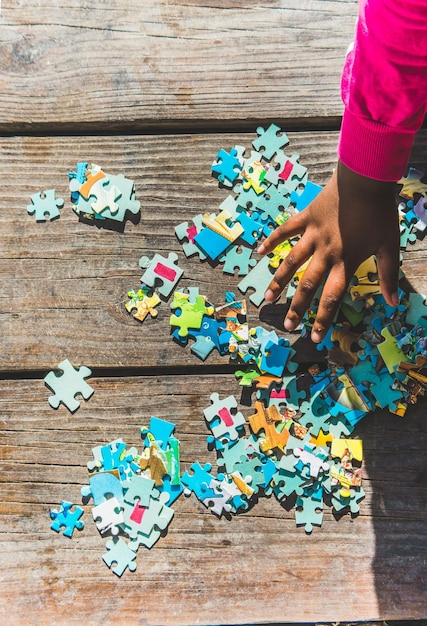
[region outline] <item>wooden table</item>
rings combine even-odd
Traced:
[[[85,529],[68,540],[50,530],[49,510],[65,499],[79,502],[80,487],[88,481],[86,466],[93,447],[121,437],[130,445],[141,446],[139,430],[154,415],[174,422],[181,444],[183,470],[196,460],[214,462],[214,454],[206,449],[204,411],[212,391],[239,396],[240,391],[226,357],[213,353],[204,365],[170,339],[167,302],[162,304],[158,319],[138,324],[124,310],[127,289],[139,287],[139,256],[176,251],[185,274],[179,287],[195,285],[214,302],[222,302],[225,290],[236,290],[238,279],[199,261],[185,258],[173,227],[201,212],[215,211],[225,196],[209,173],[218,149],[250,144],[258,126],[276,122],[289,132],[292,150],[298,152],[314,183],[325,184],[333,168],[341,112],[339,81],[345,51],[352,36],[357,4],[346,0],[283,0],[259,5],[245,1],[171,2],[72,0],[62,7],[48,0],[25,3],[3,0],[0,19],[0,169],[2,173],[0,259],[0,450],[2,459],[0,617],[16,624],[112,624],[118,622],[156,624],[210,624],[421,619],[427,614],[426,443],[425,401],[409,411],[404,420],[380,410],[366,417],[354,433],[365,441],[364,486],[367,495],[358,518],[336,520],[327,509],[323,526],[308,536],[295,525],[294,516],[273,499],[263,498],[252,510],[229,521],[216,518],[193,497],[178,499],[168,534],[151,550],[139,550],[137,571],[117,579],[100,560],[105,547],[85,506]],[[133,178],[141,205],[141,220],[118,232],[80,223],[70,207],[67,174],[80,159],[101,164],[106,171]],[[91,367],[94,396],[72,416],[63,405],[56,412],[48,406],[43,376],[64,359]],[[66,201],[59,221],[37,224],[25,211],[32,193],[53,187]],[[403,269],[416,290],[426,293],[426,244],[418,241],[405,255]],[[426,134],[420,133],[412,163],[425,168],[427,153]],[[274,323],[263,309],[249,308],[250,325]],[[302,348],[297,357],[305,361],[311,356]]]

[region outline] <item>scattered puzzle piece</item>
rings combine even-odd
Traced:
[[[107,566],[118,576],[120,577],[128,567],[131,572],[136,571],[137,565],[135,562],[136,554],[122,538],[117,538],[108,541],[106,545],[107,551],[102,557]]]
[[[60,217],[60,213],[59,209],[63,207],[65,201],[61,198],[55,198],[55,189],[52,189],[44,191],[31,195],[31,203],[27,207],[27,211],[30,215],[34,215],[37,222],[44,222],[48,219],[52,221]]]
[[[58,368],[62,370],[62,374],[58,375],[53,371],[49,372],[44,379],[45,384],[55,393],[48,398],[49,404],[56,410],[61,402],[73,413],[80,407],[80,403],[74,398],[78,394],[82,395],[86,401],[93,395],[94,391],[84,379],[91,375],[91,370],[87,367],[83,366],[77,369],[73,367],[69,360],[67,359],[58,364]]]
[[[80,519],[84,512],[82,508],[77,506],[72,510],[73,506],[74,506],[72,502],[62,501],[60,510],[50,510],[50,517],[53,521],[51,525],[51,529],[58,533],[63,529],[62,534],[67,537],[71,538],[75,529],[82,530],[84,526],[84,522],[80,520]]]
[[[140,266],[146,270],[141,278],[141,283],[149,286],[153,288],[157,287],[157,283],[162,283],[158,290],[165,298],[169,297],[174,288],[181,277],[183,273],[182,269],[178,267],[177,262],[178,258],[177,254],[170,252],[167,258],[157,253],[150,259],[145,256],[141,257],[139,261]]]

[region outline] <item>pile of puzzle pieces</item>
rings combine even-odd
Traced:
[[[140,211],[140,202],[136,200],[134,182],[121,174],[117,175],[106,174],[98,165],[85,162],[78,162],[75,171],[69,172],[68,176],[70,180],[69,185],[74,210],[76,214],[88,220],[96,220],[118,222],[124,222],[128,214],[136,216]]]
[[[259,326],[249,328],[245,300],[228,291],[222,304],[213,304],[195,287],[173,291],[183,273],[177,264],[178,256],[172,252],[139,259],[143,271],[139,290],[129,290],[126,308],[138,320],[156,316],[158,303],[172,296],[170,321],[173,339],[184,347],[191,341],[191,351],[204,361],[214,349],[233,360],[242,393],[240,403],[253,409],[246,421],[234,396],[223,398],[213,391],[203,416],[211,433],[207,438],[208,448],[216,451],[216,470],[211,463],[195,463],[180,477],[178,441],[172,436],[174,425],[152,417],[149,429],[143,429],[144,449],[141,455],[120,440],[92,450],[94,459],[87,465],[92,474],[82,496],[94,499],[93,515],[101,534],[110,535],[104,560],[118,576],[127,568],[134,571],[136,551],[141,544],[151,548],[174,516],[171,504],[182,492],[194,495],[218,517],[248,511],[261,496],[273,496],[289,510],[295,506],[296,523],[308,533],[322,524],[325,503],[337,514],[357,514],[364,495],[361,471],[364,447],[359,439],[349,439],[358,421],[377,407],[386,407],[399,417],[427,391],[427,310],[425,296],[400,290],[400,304],[391,308],[381,295],[375,258],[367,259],[358,269],[326,338],[318,347],[319,361],[303,368],[294,361],[295,352],[289,341]],[[249,155],[241,146],[219,151],[211,170],[228,195],[217,214],[198,215],[174,229],[186,256],[224,264],[223,271],[244,276],[238,287],[243,293],[253,288],[250,300],[258,307],[273,273],[297,240],[286,241],[257,263],[251,254],[257,242],[296,212],[304,210],[322,188],[308,180],[306,169],[299,162],[299,155],[286,156],[283,150],[289,139],[277,126],[259,130]],[[423,174],[412,168],[402,182],[400,207],[401,249],[422,236],[427,226],[427,185],[422,182]],[[73,513],[70,502],[63,502],[62,511],[52,511],[56,531],[65,525],[66,533],[82,526],[78,507]],[[319,292],[305,315],[300,329],[303,336],[309,335],[320,296]],[[300,268],[286,291],[290,299],[304,268]],[[79,178],[79,165],[71,180]]]
[[[171,506],[183,491],[180,476],[180,465],[179,442],[173,435],[175,427],[171,422],[152,417],[148,428],[142,428],[143,449],[140,455],[135,447],[129,448],[121,438],[104,445],[92,449],[93,459],[86,464],[90,473],[89,485],[84,486],[81,491],[84,501],[93,500],[92,516],[101,535],[109,537],[106,545],[107,551],[102,558],[115,574],[121,576],[127,567],[133,572],[136,568],[136,553],[141,545],[151,548],[160,538],[162,532],[166,530],[174,514]]]
[[[359,502],[365,496],[361,484],[362,442],[339,437],[342,433],[340,426],[327,416],[326,406],[319,403],[315,410],[308,406],[303,419],[299,417],[298,401],[294,406],[288,401],[287,408],[279,410],[279,402],[265,406],[263,401],[255,401],[256,413],[248,418],[251,433],[248,437],[244,432],[246,422],[233,395],[222,399],[215,392],[211,397],[211,405],[204,410],[206,421],[213,434],[207,440],[217,451],[217,476],[212,473],[212,465],[195,463],[182,477],[187,493],[192,492],[218,516],[246,511],[255,504],[260,496],[274,494],[280,502],[288,506],[296,506],[296,525],[304,527],[307,533],[312,533],[313,526],[322,524],[324,501],[329,503],[338,514],[349,511],[355,515],[359,510]],[[321,427],[317,423],[316,417],[321,417]]]
[[[252,432],[250,438],[242,437],[242,413],[231,414],[238,409],[234,396],[220,401],[218,394],[211,395],[213,406],[204,412],[208,424],[215,429],[207,442],[217,450],[219,475],[214,476],[211,465],[193,464],[192,473],[183,477],[200,500],[210,502],[215,513],[228,513],[249,507],[251,498],[259,493],[274,494],[281,500],[296,498],[296,519],[308,532],[321,523],[324,499],[338,512],[346,510],[356,514],[363,495],[361,480],[362,442],[348,439],[357,423],[369,412],[379,406],[401,416],[427,389],[427,309],[424,295],[400,291],[400,304],[389,308],[380,292],[376,263],[374,256],[359,267],[327,337],[318,346],[320,363],[298,372],[289,343],[260,327],[249,329],[241,317],[238,324],[239,334],[230,342],[234,325],[223,324],[218,313],[223,306],[211,307],[215,313],[204,312],[201,323],[186,315],[194,296],[187,294],[187,309],[180,305],[181,292],[171,306],[181,314],[172,318],[173,338],[185,346],[189,337],[195,340],[190,349],[204,360],[216,346],[220,354],[229,354],[243,366],[235,375],[249,391],[248,400],[256,393],[255,414],[248,419]],[[250,231],[258,240],[295,212],[303,210],[321,189],[309,182],[296,154],[288,159],[281,150],[287,142],[286,135],[273,125],[266,131],[260,129],[252,147],[264,149],[262,154],[252,151],[248,161],[244,159],[245,150],[237,146],[228,153],[221,149],[212,168],[222,187],[232,190],[218,216],[196,216],[191,226],[186,222],[177,227],[176,232],[186,255],[226,261],[226,251],[235,259],[237,243],[243,245],[244,232],[235,227],[249,217],[268,228]],[[424,232],[427,222],[425,207],[427,185],[422,182],[423,173],[411,169],[403,180],[399,210],[402,250]],[[296,241],[286,241],[249,271],[255,263],[246,247],[244,263],[225,265],[224,270],[249,275],[238,286],[244,293],[249,286],[256,290],[249,299],[258,306],[274,270],[290,251]],[[309,335],[320,295],[320,291],[305,316],[301,328],[303,335]],[[291,298],[304,268],[300,268],[288,288],[287,297]],[[234,305],[234,294],[227,294],[229,309]],[[230,230],[239,233],[232,246]],[[245,311],[245,301],[238,301],[239,311]],[[237,482],[244,488],[240,495],[235,492]],[[214,495],[222,494],[223,509]]]
[[[89,485],[82,488],[83,498],[93,498],[94,506],[92,510],[93,518],[101,535],[112,535],[106,543],[107,552],[101,557],[116,575],[121,576],[127,566],[133,572],[136,568],[136,553],[141,545],[151,548],[159,539],[170,523],[174,514],[171,506],[183,489],[180,479],[179,439],[173,438],[174,424],[152,417],[149,428],[142,428],[141,432],[144,442],[143,452],[139,455],[136,448],[127,449],[126,444],[120,439],[93,449],[93,461],[88,462],[88,469],[92,474],[89,480]]]
[[[238,275],[244,277],[237,286],[244,294],[249,289],[254,289],[249,298],[256,306],[260,305],[279,259],[291,249],[291,241],[277,250],[273,259],[266,257],[257,262],[251,255],[262,236],[268,236],[272,230],[294,213],[303,210],[320,191],[321,187],[308,180],[306,168],[299,163],[299,155],[295,152],[288,157],[282,149],[289,144],[287,136],[274,124],[267,129],[259,128],[257,137],[252,144],[252,149],[248,152],[243,146],[236,146],[228,152],[223,149],[219,151],[212,166],[212,172],[223,188],[231,192],[220,205],[218,214],[194,215],[191,223],[184,222],[175,227],[175,232],[182,245],[186,257],[196,256],[200,259],[223,263],[223,272],[233,275],[237,268]]]

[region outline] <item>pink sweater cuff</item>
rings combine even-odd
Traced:
[[[344,112],[338,149],[338,156],[345,166],[359,174],[377,180],[388,182],[395,182],[405,174],[415,135],[413,131],[393,128],[382,123],[367,119],[354,115],[346,108]]]

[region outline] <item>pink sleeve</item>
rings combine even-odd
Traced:
[[[422,124],[427,107],[427,0],[360,0],[358,20],[354,45],[347,56],[342,78],[342,94],[345,107],[337,155],[345,165],[357,173],[374,179],[393,182],[399,179],[405,172],[416,132]]]

